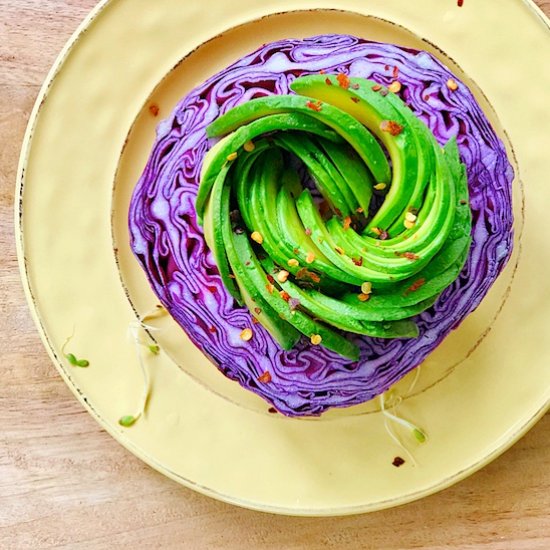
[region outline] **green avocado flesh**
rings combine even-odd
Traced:
[[[416,338],[419,332],[414,318],[433,305],[443,290],[457,280],[466,260],[471,242],[471,218],[466,171],[453,138],[442,149],[426,125],[394,94],[370,80],[321,75],[299,77],[290,85],[295,95],[267,96],[237,106],[215,120],[207,129],[208,138],[220,138],[204,158],[196,204],[197,216],[225,287],[240,305],[245,305],[256,319],[286,351],[294,347],[301,336],[353,360],[359,359],[359,349],[351,340],[350,333],[379,338]]]

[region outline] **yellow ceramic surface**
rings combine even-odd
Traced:
[[[448,486],[480,468],[517,440],[548,408],[550,393],[550,347],[548,340],[550,249],[547,243],[550,159],[550,113],[548,106],[550,43],[548,22],[532,3],[519,0],[467,0],[461,9],[454,0],[345,0],[338,2],[323,0],[213,0],[207,7],[178,0],[112,0],[99,5],[61,55],[42,90],[29,125],[19,173],[19,259],[28,297],[46,346],[66,382],[99,422],[121,443],[159,471],[196,490],[242,506],[295,515],[336,515],[368,511],[402,504]],[[426,361],[413,391],[399,410],[426,430],[430,439],[422,445],[409,444],[417,462],[415,467],[388,435],[376,403],[330,413],[317,420],[296,420],[268,413],[266,403],[220,375],[169,317],[151,321],[162,329],[154,334],[162,349],[160,355],[142,354],[152,387],[146,415],[130,428],[118,426],[119,417],[137,411],[144,384],[135,347],[127,337],[128,326],[157,302],[129,248],[126,217],[130,193],[148,157],[157,124],[191,88],[242,55],[273,39],[339,32],[426,49],[434,53],[467,81],[515,159],[514,205],[517,242],[512,260],[481,306]],[[65,360],[61,347],[74,330],[66,351],[91,361],[88,368],[73,367]],[[398,469],[391,464],[396,455],[408,461]],[[158,119],[151,115],[150,104],[160,107]],[[410,379],[398,384],[403,394]]]

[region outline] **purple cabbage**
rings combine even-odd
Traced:
[[[129,214],[131,245],[160,301],[192,339],[224,374],[265,399],[288,416],[318,415],[329,408],[359,404],[379,395],[419,364],[479,304],[512,254],[512,229],[511,184],[514,175],[505,150],[470,91],[448,69],[428,53],[341,35],[325,35],[301,40],[291,39],[268,44],[205,81],[182,100],[170,117],[159,125],[157,139],[145,170],[134,191]],[[210,147],[204,129],[221,114],[240,103],[266,94],[289,94],[289,84],[298,76],[322,71],[372,79],[386,86],[394,80],[395,67],[403,87],[400,96],[430,128],[441,145],[456,135],[460,153],[467,169],[473,218],[473,242],[466,265],[458,279],[445,290],[435,305],[417,318],[421,336],[411,340],[384,340],[355,335],[350,336],[361,349],[361,359],[354,363],[320,346],[313,346],[304,338],[292,351],[283,351],[260,325],[254,324],[248,309],[236,305],[221,283],[214,260],[204,241],[202,228],[197,224],[194,206],[203,156]],[[247,326],[255,331],[252,341],[244,342],[238,336]],[[451,91],[446,84],[450,77],[459,83],[459,90]],[[257,380],[265,371],[272,375],[269,384]]]

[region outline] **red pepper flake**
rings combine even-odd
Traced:
[[[350,85],[350,81],[348,76],[343,73],[339,73],[336,78],[341,88],[348,89]]]
[[[296,255],[300,254],[298,253],[300,252],[298,248],[294,248],[293,251],[294,254]]]
[[[405,460],[401,457],[398,456],[394,458],[392,464],[393,466],[398,467],[402,466],[405,462]]]
[[[207,287],[210,292],[214,294],[217,292],[217,287],[213,286],[209,286]]]
[[[311,101],[307,101],[306,106],[307,107],[312,110],[318,112],[320,112],[322,107],[322,102],[320,101],[313,102]]]
[[[271,373],[270,375],[269,371],[265,371],[264,373],[257,378],[258,382],[263,383],[270,383],[272,380]]]
[[[386,71],[388,71],[390,67],[389,65],[385,65],[385,67],[384,67]]]
[[[457,5],[458,7],[462,7],[464,2],[464,0],[457,0]]]
[[[421,258],[417,255],[411,252],[403,252],[394,251],[395,255],[399,257],[403,257],[412,261],[420,259]]]
[[[322,69],[319,71],[319,74],[323,75],[326,74],[326,71]]]
[[[313,231],[309,228],[306,228],[305,231],[306,236],[311,236],[312,232]]]
[[[431,96],[430,94],[427,94],[423,96],[424,101],[426,101],[426,102],[430,100]]]
[[[333,84],[329,77],[328,76],[325,80],[326,85],[330,86],[334,85]]]
[[[235,275],[233,274],[229,274],[228,277],[232,279],[236,279]]]
[[[396,66],[394,66],[392,75],[394,79],[397,79],[399,74],[399,68]]]
[[[356,97],[352,97],[350,98],[352,102],[357,103],[361,102],[360,101],[360,99]]]
[[[364,209],[361,207],[360,207],[356,209],[356,212],[360,214],[364,212]]]
[[[211,326],[210,328],[209,326],[209,332],[212,333],[216,333],[217,331],[216,327],[215,326]]]
[[[468,201],[464,199],[462,199],[459,201],[461,205],[465,205],[468,204]]]
[[[420,288],[426,283],[426,279],[425,278],[421,278],[416,281],[405,291],[404,295],[407,295],[418,290]]]
[[[255,324],[259,324],[259,320],[257,318],[253,317],[252,318],[252,323]]]
[[[297,280],[309,279],[314,282],[316,283],[320,282],[320,277],[316,273],[309,271],[306,267],[302,268],[297,272],[295,276]]]
[[[287,291],[281,290],[279,294],[280,294],[281,298],[286,302],[289,302],[290,298],[291,298]]]
[[[387,240],[389,238],[389,234],[386,230],[382,230],[379,236],[379,240]]]
[[[258,315],[262,314],[261,313],[261,309],[259,307],[255,307],[254,310],[254,312]]]
[[[251,261],[247,261],[246,263],[245,261],[245,266],[250,266],[251,265]]]
[[[382,88],[382,86],[378,84],[376,84],[372,86],[372,90],[375,92],[377,92],[381,90]]]
[[[394,121],[388,120],[383,120],[380,124],[380,129],[385,132],[389,133],[393,136],[399,135],[403,130],[403,126]]]
[[[274,407],[270,407],[268,410],[268,413],[273,414],[277,414],[278,412]]]
[[[157,117],[160,111],[160,110],[159,106],[155,104],[151,104],[149,107],[149,111],[152,116]]]
[[[343,229],[344,231],[348,230],[351,224],[351,220],[352,221],[350,216],[346,216],[343,221]]]
[[[268,280],[270,284],[274,284],[275,282],[275,280],[273,276],[269,274],[267,274],[267,280]]]
[[[353,263],[357,266],[362,266],[363,264],[363,257],[358,257],[360,258],[352,258]]]
[[[361,86],[357,83],[354,84],[352,84],[351,87],[353,90],[358,90],[360,87]]]

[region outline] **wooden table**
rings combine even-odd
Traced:
[[[146,466],[107,435],[76,401],[55,370],[42,345],[29,314],[20,282],[14,245],[12,215],[17,161],[27,120],[41,84],[58,51],[97,0],[0,0],[0,282],[0,331],[2,335],[0,370],[0,545],[1,549],[56,547],[79,548],[149,548],[163,546],[193,548],[464,548],[519,549],[550,548],[550,414],[546,417],[506,454],[467,480],[427,499],[396,509],[366,515],[337,519],[286,518],[243,510],[209,499],[177,485]],[[538,0],[538,4],[550,15],[550,0]],[[495,2],[517,0],[474,0]]]

